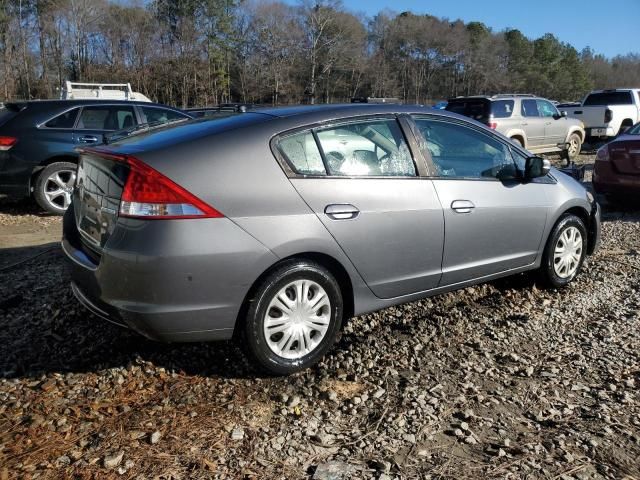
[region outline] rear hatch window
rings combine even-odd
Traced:
[[[491,114],[491,102],[489,99],[481,98],[476,98],[472,99],[453,99],[449,101],[446,107],[446,110],[472,118],[482,123],[487,123]]]
[[[607,92],[593,93],[587,96],[584,102],[584,106],[597,106],[620,105],[628,105],[633,104],[632,92],[628,91],[622,91],[618,92]]]
[[[94,252],[99,254],[114,229],[117,218],[121,198],[125,182],[129,172],[129,167],[123,162],[112,159],[107,156],[100,156],[91,152],[85,152],[80,155],[73,201],[76,222],[83,244]]]
[[[26,108],[26,104],[9,103],[3,105],[0,109],[0,126],[6,123],[13,118],[18,115],[19,112]]]

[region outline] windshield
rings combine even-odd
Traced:
[[[640,135],[640,122],[629,129],[626,133],[628,135]]]
[[[584,102],[584,106],[596,106],[619,105],[628,105],[633,104],[632,96],[630,91],[618,91],[614,92],[606,92],[594,93],[587,96]]]

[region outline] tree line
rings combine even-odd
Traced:
[[[578,99],[590,89],[640,85],[640,55],[631,54],[610,59],[587,48],[580,52],[550,33],[532,41],[516,29],[497,32],[479,22],[452,21],[428,15],[383,11],[370,18],[349,10],[338,0],[300,0],[295,5],[275,0],[157,0],[147,1],[71,0],[0,0],[0,99],[57,98],[64,80],[112,83],[130,82],[134,88],[156,101],[181,107],[212,105],[231,101],[274,104],[345,102],[354,97],[394,97],[408,103],[428,103],[453,96],[505,92],[533,93],[562,101]]]

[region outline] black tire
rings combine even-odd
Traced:
[[[63,188],[54,184],[49,179],[59,173],[61,178],[67,181],[71,188],[75,182],[75,173],[77,169],[77,165],[70,162],[57,162],[49,165],[39,173],[34,183],[34,198],[40,207],[49,213],[57,215],[62,215],[66,210],[70,196],[70,191],[64,190],[69,196],[62,194],[55,198],[48,197],[47,193],[58,187],[63,191]],[[71,181],[71,174],[68,172],[73,172],[73,181]]]
[[[569,136],[568,141],[570,146],[567,150],[563,151],[562,157],[567,161],[567,165],[570,165],[571,162],[580,155],[581,150],[582,146],[582,140],[579,134],[574,133]]]
[[[271,374],[278,375],[287,375],[307,368],[318,362],[334,344],[342,325],[343,309],[343,300],[339,285],[331,273],[324,267],[314,262],[306,260],[291,260],[280,265],[265,278],[258,287],[248,308],[244,329],[244,343],[250,358],[260,367]],[[330,303],[330,320],[326,332],[317,345],[306,355],[293,359],[289,359],[277,354],[270,348],[263,330],[268,307],[278,292],[292,282],[299,280],[306,280],[317,283],[326,293]],[[290,348],[297,342],[292,341]]]
[[[581,269],[586,257],[587,247],[587,230],[582,220],[574,214],[566,214],[558,220],[551,233],[546,244],[539,272],[542,281],[549,286],[555,288],[561,288],[566,286],[577,276]],[[565,277],[560,275],[556,272],[554,253],[557,246],[563,233],[570,228],[574,228],[578,230],[581,236],[581,248],[577,268],[570,274]]]

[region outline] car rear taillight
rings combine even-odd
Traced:
[[[487,126],[492,129],[497,129],[497,123],[495,122],[489,122],[488,121]]]
[[[14,137],[4,136],[0,136],[0,151],[7,151],[9,150],[17,143],[18,139]]]
[[[223,214],[142,161],[132,156],[115,154],[98,149],[78,149],[79,153],[87,153],[129,165],[129,173],[123,189],[120,201],[119,214],[124,217],[150,219],[185,219],[208,218],[223,218]]]
[[[596,160],[599,161],[609,161],[609,153],[608,146],[606,145],[598,149],[598,150],[596,154]]]
[[[604,119],[604,123],[606,124],[612,121],[613,117],[613,111],[607,108],[605,111]]]
[[[123,191],[120,204],[120,216],[151,219],[223,218],[221,213],[192,194],[156,170],[134,157],[126,156],[126,163],[131,167]]]

